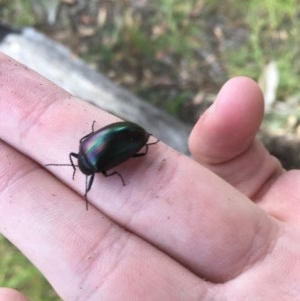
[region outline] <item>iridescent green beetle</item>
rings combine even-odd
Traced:
[[[117,122],[104,127],[96,131],[94,131],[95,120],[92,126],[92,132],[80,139],[79,153],[70,152],[69,157],[71,164],[48,164],[45,166],[72,166],[74,170],[73,175],[73,180],[76,172],[76,166],[78,166],[81,172],[86,175],[86,186],[84,196],[86,200],[86,208],[88,208],[87,192],[91,189],[94,179],[95,173],[100,172],[107,177],[114,175],[118,175],[122,182],[123,186],[125,186],[125,182],[121,174],[116,171],[109,173],[107,171],[116,166],[133,157],[138,157],[146,155],[148,151],[148,146],[159,142],[159,139],[152,143],[148,143],[149,138],[151,135],[138,125],[131,122]],[[74,165],[73,158],[78,159],[78,165]],[[145,146],[145,151],[139,153],[139,151]]]

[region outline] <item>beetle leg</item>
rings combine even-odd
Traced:
[[[89,203],[88,201],[87,194],[90,190],[92,186],[94,178],[94,175],[96,174],[92,174],[92,175],[89,176],[91,177],[87,176],[86,177],[86,187],[84,197],[86,201],[86,210],[88,210],[88,203]]]
[[[92,133],[94,133],[94,126],[96,121],[94,120],[92,124]]]
[[[156,144],[161,140],[157,139],[156,141],[149,143],[145,144],[147,145],[151,145]],[[150,136],[152,136],[151,133]]]
[[[71,152],[69,155],[69,160],[70,158],[71,165],[73,168],[73,177],[72,177],[74,181],[75,174],[76,172],[76,168],[74,163],[72,157],[75,157],[77,160],[79,155],[80,154],[74,153]]]
[[[88,176],[86,176],[86,185],[85,198],[87,194],[89,190],[90,190],[93,183],[94,177],[95,174],[91,174],[90,177]],[[89,178],[89,180],[87,179]]]
[[[103,175],[106,177],[112,176],[114,175],[118,175],[120,178],[122,182],[123,186],[126,186],[125,182],[123,178],[120,173],[119,173],[116,171],[113,172],[108,174],[107,171],[102,171]]]
[[[80,139],[79,143],[83,143],[81,142],[86,139],[88,137],[94,133],[95,132],[92,132],[86,135]]]
[[[81,138],[79,142],[81,143],[81,142],[94,133],[94,125],[96,121],[93,121],[92,126],[92,132],[88,134]]]
[[[136,157],[145,156],[148,152],[148,146],[151,145],[156,144],[161,140],[157,139],[157,141],[145,144],[145,150],[143,152],[134,154],[132,157]]]
[[[138,157],[145,156],[148,152],[148,143],[147,145],[146,143],[144,152],[140,153],[137,153],[132,156],[133,157]]]

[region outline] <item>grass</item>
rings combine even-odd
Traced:
[[[14,1],[6,0],[0,0],[0,20],[10,20],[11,25],[15,26],[16,27],[21,27],[25,26],[34,25],[36,21],[36,19],[29,1],[19,0],[12,0]]]
[[[277,96],[280,101],[285,101],[298,90],[298,81],[300,70],[300,63],[298,62],[300,37],[298,31],[300,20],[298,16],[300,2],[295,0],[281,1],[270,0],[262,2],[257,0],[242,2],[227,0],[223,1],[221,8],[218,1],[196,1],[163,0],[154,2],[142,11],[132,9],[124,6],[122,12],[117,16],[118,22],[112,16],[101,29],[101,34],[98,40],[93,46],[93,57],[89,51],[81,53],[87,61],[94,62],[97,55],[96,65],[107,74],[112,74],[113,79],[126,86],[135,93],[175,115],[179,115],[184,104],[191,102],[199,90],[217,91],[226,79],[239,75],[246,75],[258,80],[262,73],[268,61],[275,60],[280,70],[280,83]],[[216,55],[223,67],[223,74],[212,74],[206,71],[210,68],[201,56],[201,51]],[[238,28],[244,28],[244,41],[238,42]],[[115,39],[107,38],[106,33]],[[181,79],[181,74],[185,74],[185,78]],[[178,111],[174,111],[174,102]],[[228,46],[228,40],[233,44]],[[178,99],[182,101],[178,106]]]
[[[61,300],[56,294],[42,275],[12,244],[2,236],[0,234],[0,272],[1,270],[0,279],[0,287],[8,287],[16,289],[20,291],[24,294],[31,300],[38,300],[57,301]]]
[[[104,1],[92,23],[77,24],[70,29],[71,20],[64,20],[70,16],[64,15],[59,31],[64,34],[53,37],[69,45],[75,52],[115,81],[121,84],[150,102],[190,122],[194,121],[195,116],[182,114],[183,108],[194,105],[194,98],[201,92],[215,94],[226,79],[238,75],[246,75],[258,80],[267,61],[276,60],[280,73],[280,81],[277,97],[279,102],[297,107],[300,99],[299,85],[300,63],[298,59],[300,50],[299,18],[300,0],[290,0],[281,1],[273,0],[260,1],[256,0],[243,1],[229,0],[220,1],[214,0],[161,0],[145,1],[144,6],[132,6],[129,1]],[[37,270],[14,248],[2,237],[0,237],[0,254],[1,286],[10,286],[20,290],[33,300],[59,300]],[[33,11],[29,0],[0,0],[0,19],[4,22],[16,27],[35,25],[44,30],[47,26],[41,24],[41,20]],[[266,119],[273,127],[281,128],[287,127],[288,119],[292,113],[299,120],[300,111],[291,109],[287,115],[280,114],[275,118]],[[213,72],[212,66],[205,58],[205,53],[214,54],[221,67],[220,72]],[[92,38],[81,34],[82,25],[91,27],[95,30]]]
[[[300,72],[298,60],[299,51],[297,46],[300,42],[299,31],[300,20],[298,16],[299,12],[298,6],[300,2],[295,0],[283,1],[270,0],[262,2],[252,0],[242,5],[245,7],[237,7],[238,11],[243,15],[250,31],[249,40],[241,48],[229,53],[227,57],[230,63],[230,72],[233,76],[236,72],[245,74],[257,79],[266,62],[270,60],[275,60],[279,66],[281,77],[278,94],[278,98],[284,101],[298,89],[297,78]]]

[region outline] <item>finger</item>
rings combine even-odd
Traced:
[[[261,143],[255,140],[255,136],[260,126],[263,116],[263,96],[257,84],[248,78],[242,77],[237,77],[227,82],[221,90],[215,102],[199,120],[195,126],[190,136],[189,142],[190,148],[194,158],[199,162],[207,166],[223,178],[248,196],[253,197],[257,195],[271,181],[282,172],[282,170],[277,160],[268,153]]]
[[[17,291],[10,288],[6,288],[2,287],[0,289],[0,301],[30,301],[27,298]]]
[[[264,213],[241,194],[209,171],[188,158],[159,143],[151,148],[148,155],[143,158],[130,160],[117,169],[128,183],[124,188],[118,179],[103,179],[100,174],[96,179],[89,197],[90,201],[111,219],[168,254],[197,274],[216,282],[231,278],[242,270],[245,265],[249,265],[249,258],[253,261],[258,260],[268,249],[272,236],[274,226]],[[52,86],[35,74],[19,68],[12,69],[9,63],[2,62],[3,67],[12,79],[8,81],[6,75],[1,79],[4,84],[6,96],[2,98],[2,118],[0,122],[0,136],[10,144],[13,145],[39,162],[46,163],[64,162],[69,153],[78,147],[78,141],[85,133],[82,128],[90,125],[90,120],[108,121],[113,120],[111,116],[75,99],[71,99],[67,94]],[[78,184],[85,179],[79,177],[73,182],[71,178],[72,171],[57,167],[53,172],[82,195],[82,190]],[[21,78],[26,78],[26,93],[22,93],[22,98],[15,97],[13,82],[19,79],[18,86],[21,90]],[[67,106],[69,122],[67,122],[64,113]],[[3,121],[10,119],[10,125]],[[61,100],[53,103],[53,99]]]
[[[1,177],[0,186],[1,195],[0,210],[0,231],[27,256],[45,275],[61,297],[65,300],[123,300],[125,295],[128,300],[144,300],[180,300],[182,295],[201,300],[202,296],[206,294],[207,285],[193,274],[157,249],[148,244],[124,229],[119,227],[91,205],[88,212],[83,208],[79,198],[76,194],[29,160],[21,156],[16,151],[1,143],[1,160],[0,173]]]

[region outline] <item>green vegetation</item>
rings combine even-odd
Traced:
[[[284,1],[269,0],[267,1],[251,1],[238,4],[244,7],[238,7],[238,12],[245,17],[245,23],[249,30],[249,39],[242,47],[228,54],[229,66],[232,75],[238,73],[242,73],[250,76],[257,80],[266,62],[270,60],[276,60],[280,71],[280,84],[278,96],[278,100],[284,100],[299,90],[297,85],[300,69],[300,65],[298,60],[299,50],[298,46],[300,41],[299,32],[300,27],[299,10],[299,1],[292,0]]]
[[[44,278],[38,270],[11,244],[2,236],[0,234],[0,272],[0,286],[9,287],[19,290],[32,300],[58,301],[60,300]]]
[[[291,0],[285,1],[268,0],[263,2],[256,0],[241,2],[230,0],[223,1],[221,7],[218,1],[209,1],[191,0],[187,1],[171,0],[155,0],[140,10],[124,5],[118,14],[107,20],[101,28],[98,41],[93,42],[88,50],[81,53],[86,60],[94,63],[114,80],[126,86],[135,93],[175,115],[179,116],[184,105],[193,104],[194,97],[200,90],[206,93],[216,93],[220,87],[228,78],[238,75],[246,75],[258,80],[268,62],[272,60],[276,61],[280,74],[280,81],[277,93],[277,100],[286,101],[298,91],[298,80],[300,72],[299,51],[300,36],[298,31],[300,27],[299,8],[300,1]],[[209,62],[205,55],[214,57],[215,62]],[[177,111],[174,111],[174,102],[176,102]]]
[[[9,23],[14,27],[21,27],[25,26],[34,25],[36,21],[36,19],[33,13],[32,6],[30,5],[30,1],[18,0],[12,0],[14,1],[6,0],[0,0],[0,20]]]
[[[194,105],[195,97],[200,91],[206,94],[215,94],[228,78],[238,75],[246,75],[258,80],[270,59],[276,61],[280,74],[280,81],[277,96],[278,100],[285,101],[298,93],[298,80],[300,72],[299,51],[300,37],[298,30],[300,25],[299,10],[300,0],[290,0],[280,1],[274,0],[241,2],[234,0],[217,1],[193,0],[184,1],[176,0],[164,0],[144,1],[140,4],[129,1],[91,1],[89,10],[89,5],[75,13],[77,1],[63,1],[57,12],[57,24],[49,26],[46,22],[46,10],[41,14],[41,6],[29,6],[36,0],[0,0],[0,17],[2,21],[17,26],[33,25],[46,32],[51,32],[52,37],[68,45],[76,53],[115,81],[127,87],[133,92],[154,104],[190,122],[195,121],[195,116],[182,116],[183,110]],[[41,2],[47,4],[47,0]]]

